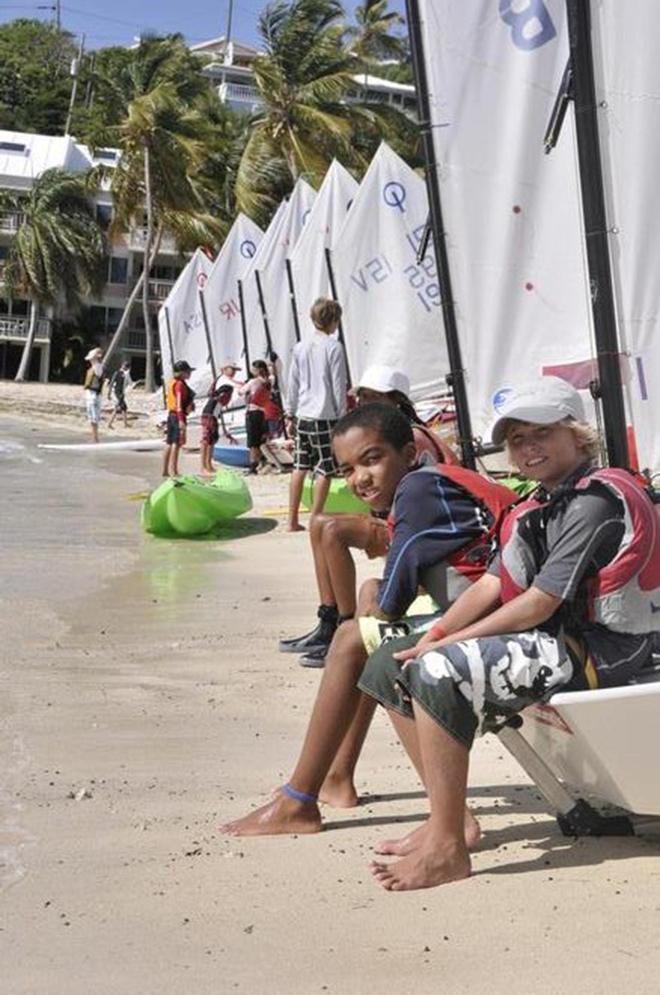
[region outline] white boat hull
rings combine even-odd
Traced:
[[[39,444],[38,449],[62,451],[72,451],[92,453],[102,451],[156,451],[162,449],[164,445],[163,440],[155,439],[145,440],[125,440],[108,442],[90,443],[54,444]]]
[[[559,779],[582,795],[589,795],[641,815],[660,815],[660,674],[654,673],[641,683],[620,688],[555,694],[548,705],[533,706],[525,710],[520,733]]]

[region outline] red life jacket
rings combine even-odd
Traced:
[[[617,553],[609,563],[586,581],[588,621],[599,623],[614,631],[636,634],[645,634],[660,628],[660,506],[651,500],[643,478],[627,470],[616,468],[603,468],[588,474],[577,481],[573,490],[575,498],[596,482],[604,486],[622,503],[624,510],[624,533]],[[500,543],[502,552],[501,587],[501,602],[510,601],[524,591],[506,569],[506,549],[525,516],[547,503],[532,496],[518,504],[504,518],[500,532]]]
[[[449,556],[447,562],[459,573],[472,583],[479,579],[484,573],[492,553],[502,518],[505,514],[518,499],[518,495],[511,490],[459,465],[443,464],[432,467],[424,467],[423,471],[436,473],[447,478],[466,492],[477,506],[484,508],[492,518],[492,523],[483,533],[468,542]],[[387,520],[391,539],[394,531],[394,519],[391,513]]]

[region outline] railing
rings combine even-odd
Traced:
[[[146,350],[146,334],[144,330],[135,329],[129,328],[127,334],[126,344],[128,348],[144,351]]]
[[[0,213],[0,231],[11,233],[15,233],[23,223],[25,217],[23,213],[17,212],[4,211]]]
[[[147,231],[144,227],[132,228],[128,235],[128,240],[129,248],[133,251],[143,251],[146,245]],[[160,243],[159,252],[169,254],[178,252],[177,244],[173,236],[168,234],[164,234]]]
[[[160,302],[165,301],[169,295],[174,285],[174,281],[170,280],[150,279],[148,289],[149,299]]]
[[[224,82],[218,86],[218,94],[222,103],[230,103],[249,104],[253,106],[258,106],[262,103],[259,91],[254,87],[247,84],[241,84]]]
[[[0,316],[0,339],[26,339],[28,335],[30,322],[29,317]],[[38,318],[37,323],[35,341],[48,341],[51,339],[52,327],[50,319],[46,318]]]

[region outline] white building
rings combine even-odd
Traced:
[[[252,113],[259,110],[261,103],[258,91],[254,85],[252,65],[259,54],[258,48],[238,42],[226,43],[223,36],[196,44],[190,50],[208,61],[203,71],[215,87],[222,102],[239,112]],[[417,108],[414,86],[385,79],[369,74],[355,74],[355,86],[348,96],[347,100],[375,103],[385,103],[415,117]]]
[[[114,149],[100,150],[94,158],[88,148],[69,137],[55,137],[0,130],[0,188],[20,194],[28,192],[37,177],[49,168],[59,168],[72,172],[86,172],[98,162],[113,167],[118,154]],[[100,344],[109,339],[119,323],[128,296],[141,272],[145,234],[145,228],[137,227],[113,241],[109,248],[107,282],[100,298],[88,300],[90,326]],[[22,222],[22,214],[18,212],[0,212],[0,378],[10,376],[15,372],[27,334],[29,322],[29,301],[19,298],[9,301],[2,284],[2,269],[12,237]],[[149,283],[154,333],[157,342],[157,309],[168,294],[185,263],[172,238],[164,237]],[[48,380],[53,319],[68,317],[62,307],[54,313],[47,314],[38,321],[34,360],[29,379]],[[140,377],[144,365],[146,339],[142,311],[139,305],[134,308],[123,343],[123,354],[134,361],[134,377]],[[108,189],[101,189],[95,197],[96,218],[106,231],[112,218],[112,198]]]

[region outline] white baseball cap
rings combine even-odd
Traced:
[[[494,444],[501,445],[505,440],[508,424],[512,420],[542,425],[554,424],[567,417],[580,421],[585,421],[585,413],[582,400],[576,389],[564,380],[553,376],[545,376],[535,381],[499,391],[495,404],[498,415],[491,426],[489,434]]]
[[[239,364],[230,359],[224,359],[220,365],[220,369],[231,368],[234,370],[238,370],[242,368]]]
[[[95,359],[99,358],[103,355],[101,347],[95,347],[89,351],[85,357],[85,361],[89,362]]]
[[[357,390],[364,388],[384,393],[396,391],[408,397],[410,390],[410,383],[408,377],[403,373],[387,365],[372,365],[367,368],[361,376],[353,389]]]

